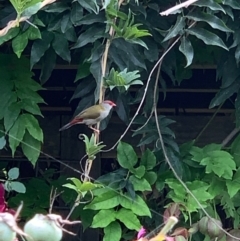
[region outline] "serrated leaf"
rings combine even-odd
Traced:
[[[199,12],[190,12],[186,17],[192,20],[197,21],[202,21],[208,23],[212,28],[220,30],[226,32],[233,32],[233,30],[229,29],[221,19],[214,15],[197,11]]]
[[[175,37],[176,36],[182,31],[185,26],[185,18],[178,16],[177,21],[173,28],[169,30],[169,32],[165,37],[162,42],[164,42],[170,39]]]
[[[219,37],[215,34],[209,31],[202,28],[197,27],[193,27],[187,30],[186,31],[191,35],[193,35],[199,39],[201,39],[205,44],[210,45],[222,47],[223,49],[228,50],[227,46],[224,43],[220,37]]]
[[[140,222],[135,214],[131,211],[124,208],[121,208],[116,214],[116,218],[120,220],[128,229],[133,230],[134,230],[138,231],[141,227],[141,226]]]
[[[185,68],[192,64],[194,53],[194,51],[191,43],[184,35],[181,39],[181,43],[179,47],[179,50],[185,55],[187,63],[185,67]]]
[[[232,179],[233,180],[227,180],[226,183],[227,188],[230,198],[234,198],[232,197],[235,196],[240,189],[240,169],[238,169],[234,175]]]
[[[120,142],[117,147],[117,158],[119,163],[123,168],[130,169],[137,163],[138,159],[137,155],[132,146],[126,143],[122,142]]]
[[[236,170],[236,165],[233,159],[233,158],[228,152],[220,150],[215,150],[217,151],[212,151],[207,153],[206,157],[205,157],[201,160],[200,165],[206,166],[206,173],[215,173],[217,176],[222,177],[226,179],[232,179],[233,171]]]
[[[107,209],[109,210],[101,210],[94,216],[93,221],[91,225],[92,228],[102,228],[106,227],[112,222],[115,220],[115,210],[111,209]]]
[[[121,239],[122,231],[120,224],[117,222],[115,221],[111,223],[106,227],[104,229],[104,234],[103,241],[119,241]]]
[[[22,149],[24,154],[33,165],[35,165],[37,161],[40,154],[41,148],[41,142],[37,140],[30,135],[28,131],[26,131],[22,142],[21,145]]]

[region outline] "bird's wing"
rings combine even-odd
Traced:
[[[100,111],[103,110],[103,107],[99,105],[95,105],[93,106],[92,106],[86,109],[76,116],[76,118],[83,119],[98,119],[96,118],[100,117]]]

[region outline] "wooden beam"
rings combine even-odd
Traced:
[[[61,69],[74,70],[78,69],[79,65],[75,64],[56,64],[54,68],[55,69]],[[217,66],[213,64],[203,65],[199,64],[195,64],[190,67],[192,69],[216,69]],[[32,68],[34,69],[40,69],[42,68],[41,65],[37,65]]]
[[[215,93],[219,91],[219,89],[198,89],[190,88],[192,89],[182,88],[170,88],[165,90],[167,91],[165,92],[172,93],[183,93],[181,92],[190,93]],[[60,87],[48,87],[44,90],[41,91],[75,91],[76,89],[76,87],[63,87],[65,88],[58,86]],[[137,91],[138,89],[134,87],[130,87],[130,91]],[[163,89],[161,88],[160,87],[159,92],[163,92]]]

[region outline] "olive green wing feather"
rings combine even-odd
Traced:
[[[99,105],[95,105],[93,106],[92,106],[86,109],[76,116],[76,118],[83,119],[96,119],[100,116],[100,112],[103,108]]]

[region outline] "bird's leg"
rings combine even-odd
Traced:
[[[94,128],[91,126],[88,127],[91,129],[99,135],[100,131],[99,130]]]

